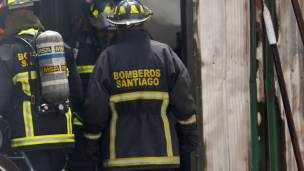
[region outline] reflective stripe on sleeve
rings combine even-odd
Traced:
[[[110,102],[115,103],[119,102],[135,100],[142,99],[152,99],[156,100],[169,99],[169,94],[166,92],[158,92],[148,91],[140,92],[140,91],[138,92],[128,93],[116,95],[111,96],[110,98]]]
[[[63,143],[74,142],[74,135],[72,134],[69,135],[65,134],[61,134],[59,135],[55,135],[41,136],[37,136],[30,138],[22,138],[12,139],[11,142],[11,146],[14,147],[24,146],[33,145],[45,144],[56,143]]]
[[[96,140],[100,139],[102,134],[101,133],[101,132],[97,134],[89,134],[84,132],[84,137],[90,140]]]
[[[125,166],[144,165],[170,165],[175,164],[179,165],[180,163],[180,158],[178,157],[142,157],[140,158],[127,158],[115,159],[105,160],[103,163],[105,168],[106,167]]]
[[[74,118],[74,125],[83,126],[83,124],[76,118]]]
[[[178,119],[179,124],[184,125],[191,125],[195,123],[196,123],[196,114],[192,115],[188,120],[184,120]]]
[[[87,65],[83,66],[78,66],[77,69],[79,73],[79,74],[92,73],[94,69],[95,65]]]

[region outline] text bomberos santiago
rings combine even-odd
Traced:
[[[113,72],[114,81],[116,82],[116,87],[119,88],[129,87],[144,86],[158,86],[159,84],[159,78],[161,77],[161,73],[160,69],[140,69],[136,70],[122,71],[117,72]]]

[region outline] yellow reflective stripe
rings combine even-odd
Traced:
[[[65,114],[67,119],[67,134],[72,134],[72,118],[71,120],[72,116],[72,113],[70,108],[69,108],[67,113]]]
[[[15,76],[14,76],[12,80],[14,82],[15,86],[17,82],[21,82],[22,86],[22,90],[25,91],[23,92],[29,96],[31,96],[30,86],[29,81],[29,77],[28,72],[22,72],[24,73],[19,73]],[[33,79],[37,79],[37,76],[36,71],[31,71],[31,78]]]
[[[101,138],[102,133],[101,132],[97,134],[89,134],[85,132],[83,133],[85,134],[83,134],[86,139],[93,140],[97,140]]]
[[[32,28],[31,29],[25,30],[22,31],[17,34],[20,35],[25,34],[36,35],[34,34],[38,31]]]
[[[117,5],[115,8],[114,14],[117,14]]]
[[[45,144],[58,143],[70,143],[75,142],[75,140],[71,138],[72,139],[62,140],[57,140],[43,141],[28,143],[22,143],[16,144],[12,144],[11,147],[17,147],[22,146],[37,145]]]
[[[22,138],[12,139],[11,142],[11,146],[14,147],[24,146],[33,145],[45,144],[56,143],[62,143],[75,142],[74,138],[74,134],[59,134],[57,135],[38,136],[35,136],[31,138]]]
[[[191,125],[195,123],[196,123],[196,115],[195,114],[191,116],[188,120],[184,120],[178,119],[179,124],[184,125]]]
[[[78,66],[77,69],[79,73],[79,74],[92,73],[94,69],[95,65],[87,65],[83,66]]]
[[[98,18],[98,14],[99,14],[98,10],[95,10],[92,14],[97,18]]]
[[[131,5],[131,9],[130,13],[139,13],[137,7],[135,5]]]
[[[26,138],[27,137],[34,137],[33,123],[32,118],[31,106],[31,102],[27,101],[23,101],[23,116],[25,127]]]
[[[169,157],[172,157],[173,155],[172,145],[171,136],[170,130],[169,123],[167,116],[167,112],[166,112],[169,102],[169,100],[163,100],[162,106],[161,109],[161,113],[162,119],[164,123],[164,128],[166,140],[167,146],[167,153]]]
[[[83,126],[83,124],[76,118],[74,118],[74,125]]]
[[[16,1],[14,0],[8,0],[8,4],[10,4]]]
[[[167,165],[171,164],[175,165],[175,164],[179,165],[180,163],[180,158],[178,157],[141,157],[139,158],[126,158],[114,159],[104,160],[103,164],[105,168],[106,167],[125,166],[144,165]]]
[[[91,10],[92,12],[94,8],[94,4],[93,4],[90,6]]]
[[[105,13],[110,13],[111,11],[111,7],[110,6],[106,6],[106,8],[104,10]]]
[[[116,130],[116,124],[118,117],[117,111],[116,110],[115,105],[114,103],[110,103],[110,108],[112,112],[112,116],[110,128],[110,143],[109,147],[110,151],[110,159],[115,159],[116,157],[115,146]]]
[[[141,13],[145,13],[144,9],[143,9],[142,5],[140,5]]]
[[[167,92],[163,92],[143,91],[137,91],[139,92],[126,93],[122,94],[114,95],[110,97],[110,108],[112,112],[112,119],[110,129],[110,159],[114,159],[116,158],[115,153],[115,145],[116,127],[116,123],[118,116],[117,117],[117,112],[115,108],[115,103],[119,102],[135,100],[140,99],[150,99],[163,100],[162,106],[161,109],[161,116],[164,124],[164,128],[167,146],[167,154],[169,157],[173,156],[172,142],[171,137],[170,126],[167,115],[167,108],[169,104],[169,95]]]
[[[25,91],[23,92],[29,96],[31,96],[30,87],[29,81],[27,80],[25,80],[21,82],[22,86],[22,90]]]
[[[27,80],[29,80],[29,77],[28,72],[21,72],[23,73],[19,73],[14,76],[12,80],[14,83],[15,85],[16,83],[17,82],[21,82]],[[31,79],[37,79],[37,76],[36,71],[31,71]]]
[[[158,100],[169,99],[169,94],[166,92],[162,92],[144,91],[137,91],[139,92],[128,93],[120,94],[111,96],[110,98],[110,102],[115,103],[119,102],[135,100],[142,99],[151,99]]]
[[[126,13],[126,11],[124,7],[125,6],[120,6],[119,12],[118,15],[121,15]]]

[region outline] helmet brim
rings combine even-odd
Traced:
[[[7,16],[9,14],[16,11],[17,10],[23,9],[27,9],[32,10],[37,17],[39,17],[42,5],[40,0],[32,0],[34,1],[22,4],[7,6],[2,6],[0,9],[0,27],[4,27],[4,23]],[[33,5],[29,6],[25,5],[30,3],[33,3]],[[19,9],[18,7],[19,5]]]
[[[110,18],[106,19],[111,23],[115,25],[129,25],[139,23],[144,22],[148,20],[153,16],[151,15],[148,16],[142,19],[126,19],[118,21],[112,20]]]

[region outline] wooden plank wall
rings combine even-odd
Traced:
[[[201,64],[203,109],[203,138],[202,142],[205,150],[204,153],[205,159],[204,170],[211,171],[241,171],[251,170],[251,151],[250,128],[250,95],[249,88],[250,36],[249,31],[250,27],[249,12],[249,0],[204,0],[199,2],[199,7],[198,16],[193,20],[198,20],[198,26],[199,38],[196,39],[197,44],[200,44],[201,58]]]

